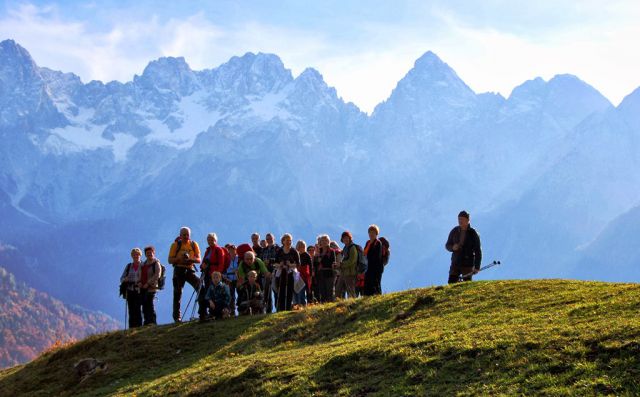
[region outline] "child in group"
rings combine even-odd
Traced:
[[[256,281],[258,275],[256,271],[252,270],[247,273],[247,279],[238,290],[238,311],[240,315],[256,314],[260,314],[264,312],[264,304],[263,295],[259,285]]]
[[[229,288],[226,284],[222,282],[222,276],[220,272],[216,271],[212,275],[212,282],[207,291],[205,297],[205,299],[209,304],[211,311],[211,316],[217,319],[229,317],[230,313],[230,293]]]

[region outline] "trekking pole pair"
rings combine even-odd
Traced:
[[[196,294],[197,293],[199,297],[200,289],[202,288],[204,272],[202,272],[199,281],[198,289],[194,288],[194,289],[190,298],[184,310],[184,312],[181,312],[181,318],[188,313],[189,306],[190,306],[193,299]],[[196,296],[196,301],[193,302],[194,306],[193,306],[195,309],[196,302],[198,298]],[[193,317],[193,312],[192,315],[191,320]]]
[[[196,302],[200,305],[200,295],[202,291],[205,279],[205,275],[207,270],[201,272],[201,274],[199,282],[199,286],[197,291],[196,298],[192,307],[191,315],[190,320],[192,320],[195,318],[195,314]],[[204,308],[206,314],[206,307],[205,309]],[[195,294],[195,289],[194,292]]]
[[[495,266],[500,265],[501,265],[501,262],[499,261],[494,261],[488,265],[482,267],[478,269],[478,272],[482,271]],[[470,277],[474,275],[474,273],[473,271],[471,272],[463,275],[459,278],[462,280],[465,278]]]

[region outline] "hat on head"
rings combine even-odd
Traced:
[[[471,218],[470,217],[469,213],[464,210],[462,211],[458,214],[458,217],[463,217],[467,219]]]

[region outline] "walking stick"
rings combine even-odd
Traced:
[[[265,275],[263,278],[263,287],[264,293],[263,300],[265,307],[265,311],[269,310],[268,309],[268,302],[271,297],[271,280]],[[275,277],[275,270],[272,274],[272,277],[276,278]]]
[[[126,290],[125,293],[125,330],[129,329],[128,328],[128,290]]]
[[[205,274],[204,270],[201,274],[199,284],[196,300],[193,305],[192,308],[190,320],[193,320],[195,316],[195,312],[196,302],[197,300],[198,306],[200,303],[200,295],[204,282],[204,278]],[[207,269],[206,271],[208,271],[208,267]],[[194,292],[195,294],[195,290],[194,288]]]
[[[280,269],[280,279],[279,281],[277,277],[274,277],[274,279],[276,287],[275,292],[276,290],[276,298],[274,301],[275,308],[275,312],[279,312],[279,303],[282,298],[282,294],[280,294],[280,287],[282,284],[282,267],[278,265],[277,267]],[[268,284],[271,286],[272,284],[273,283]],[[275,273],[275,268],[274,270],[274,275]]]
[[[501,262],[499,261],[494,261],[488,265],[482,267],[477,271],[479,272],[487,269],[501,264]],[[472,272],[462,275],[460,278],[461,281],[465,278],[475,275],[474,274],[473,270]]]

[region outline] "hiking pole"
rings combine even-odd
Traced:
[[[183,314],[186,314],[190,305],[194,295],[195,295],[195,288],[190,298],[188,301],[188,302],[183,313],[181,313],[181,319],[183,316]]]
[[[268,309],[268,303],[271,298],[271,281],[273,280],[269,279],[265,274],[265,277],[263,277],[263,288],[264,292],[263,303],[264,301],[266,312]],[[273,272],[271,277],[275,277],[275,272]]]
[[[278,310],[279,304],[281,297],[282,299],[281,294],[279,294],[280,285],[282,282],[282,271],[280,267],[280,280],[278,283],[278,279],[279,278],[275,277],[276,269],[274,268],[273,276],[273,280],[269,284],[269,285],[272,290],[274,285],[275,285],[274,293],[275,299],[273,300],[273,304],[275,312],[279,311]],[[269,298],[271,298],[271,294],[270,293]]]
[[[479,272],[487,269],[501,264],[501,262],[499,261],[494,261],[488,265],[482,267],[477,271]],[[474,274],[473,270],[472,272],[465,274],[461,276],[461,279],[475,275]]]
[[[197,300],[198,306],[200,303],[200,296],[204,282],[204,279],[205,273],[203,270],[201,273],[197,295],[196,301],[195,300],[192,309],[191,314],[190,321],[194,319],[195,309]],[[205,271],[208,271],[208,267],[207,270]],[[195,288],[194,291],[195,293]]]
[[[128,290],[126,291],[125,292],[125,330],[129,329],[128,328],[128,298]]]

